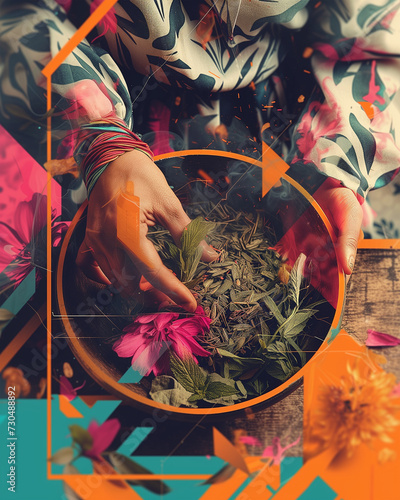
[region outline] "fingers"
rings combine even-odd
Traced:
[[[177,304],[189,312],[195,312],[197,305],[195,298],[186,286],[162,263],[161,259],[153,245],[146,237],[147,227],[141,230],[140,248],[134,249],[125,247],[136,268],[146,279],[152,286],[164,294]]]
[[[189,224],[191,220],[184,210],[178,198],[171,192],[172,196],[170,198],[164,205],[160,211],[158,218],[163,226],[168,229],[172,236],[176,245],[180,247],[180,240],[183,232]],[[204,239],[199,243],[202,248],[202,262],[211,262],[217,259],[219,255]]]
[[[78,251],[76,262],[77,265],[87,277],[95,281],[106,285],[110,285],[112,283],[110,281],[101,269],[98,264],[94,257],[92,250],[88,246],[85,238],[82,243]]]
[[[332,197],[332,201],[329,208],[334,222],[338,230],[337,252],[339,263],[343,268],[345,274],[350,275],[353,270],[355,262],[357,247],[361,232],[362,214],[362,209],[354,193],[349,189],[342,187],[334,190]]]

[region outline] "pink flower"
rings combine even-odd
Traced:
[[[325,78],[322,85],[326,100],[323,104],[317,101],[311,102],[307,111],[302,118],[297,130],[301,137],[296,142],[298,149],[301,154],[301,158],[295,157],[293,163],[301,159],[306,163],[321,164],[321,160],[328,150],[328,147],[321,149],[320,140],[326,138],[333,138],[336,134],[340,133],[343,127],[340,109],[332,93],[328,88],[329,78]]]
[[[77,391],[82,388],[83,388],[86,382],[85,380],[84,382],[81,386],[74,388],[66,376],[61,376],[60,379],[60,394],[64,396],[69,400],[67,401],[71,401],[77,397]]]
[[[195,337],[209,330],[211,319],[204,315],[204,311],[199,305],[194,316],[179,319],[179,313],[168,313],[146,314],[137,317],[134,322],[124,329],[125,334],[114,344],[113,349],[120,357],[132,357],[132,368],[143,375],[149,375],[152,371],[155,376],[166,373],[169,368],[169,350],[173,351],[176,355],[183,359],[189,353],[197,363],[195,356],[210,356],[209,352],[204,349],[196,342]]]
[[[110,445],[114,439],[118,432],[121,426],[117,419],[111,419],[106,421],[100,426],[97,422],[93,420],[88,427],[88,431],[92,438],[93,442],[92,447],[88,450],[83,451],[83,455],[94,460],[101,460],[101,453],[107,449]]]
[[[266,447],[263,452],[262,457],[267,458],[272,458],[273,460],[271,465],[276,465],[280,464],[285,452],[290,448],[298,444],[300,440],[300,436],[298,439],[284,447],[281,446],[280,437],[273,437],[271,445]],[[240,441],[248,445],[261,447],[262,445],[260,441],[256,437],[248,436],[240,437]]]
[[[30,201],[26,201],[19,203],[14,215],[14,228],[3,222],[0,223],[3,227],[0,237],[0,268],[4,269],[7,266],[5,273],[10,280],[14,280],[17,285],[29,274],[34,267],[46,269],[46,235],[44,229],[47,222],[47,197],[38,193],[34,193]],[[59,243],[63,232],[66,227],[66,223],[60,223],[54,224],[56,216],[53,210],[52,217],[52,240],[54,247]]]

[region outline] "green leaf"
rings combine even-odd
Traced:
[[[117,452],[110,452],[107,456],[115,470],[120,474],[153,474],[152,472],[129,458]],[[128,483],[135,485],[139,485],[156,494],[163,495],[170,492],[172,490],[162,480],[127,480]]]
[[[200,392],[204,387],[206,382],[207,374],[203,369],[198,366],[191,356],[187,356],[184,360],[171,353],[170,362],[171,371],[176,379],[183,387],[183,388],[192,393]]]
[[[304,329],[309,319],[314,315],[316,311],[312,309],[302,309],[302,310],[295,312],[286,320],[285,324],[282,328],[281,333],[284,338],[287,339],[295,337],[301,333]]]
[[[208,400],[216,399],[222,397],[226,396],[230,396],[238,393],[238,390],[231,386],[220,382],[211,382],[208,386],[204,398]]]
[[[74,451],[72,447],[64,447],[59,450],[54,454],[51,456],[50,461],[58,465],[66,465],[71,463],[74,457]]]
[[[248,387],[248,391],[249,395],[254,396],[258,396],[262,395],[267,391],[268,387],[268,381],[265,380],[265,381],[258,378],[254,381],[245,385]]]
[[[268,364],[266,368],[266,372],[271,376],[279,380],[284,381],[288,379],[290,375],[292,370],[288,367],[287,363],[283,358],[278,360],[273,360]]]
[[[287,338],[287,340],[288,344],[292,346],[298,353],[301,361],[301,366],[304,366],[306,362],[306,357],[305,353],[297,344],[293,339],[294,338]]]
[[[191,281],[195,275],[196,271],[201,259],[202,253],[202,248],[198,246],[193,253],[189,255],[186,259],[184,269],[184,273],[182,273],[182,281],[187,282]]]
[[[282,315],[273,299],[269,296],[265,296],[263,300],[265,304],[270,310],[271,311],[278,322],[280,326],[283,322],[284,324],[285,319]]]
[[[181,237],[181,241],[182,253],[186,257],[196,250],[202,240],[204,240],[206,236],[215,226],[215,224],[207,221],[205,221],[203,217],[200,216],[195,219],[191,221],[187,227],[184,230]]]
[[[203,394],[195,393],[197,394],[193,394],[188,398],[188,402],[195,402],[204,398],[204,394]]]
[[[167,243],[169,252],[173,260],[174,260],[177,262],[181,261],[180,260],[181,250],[175,245],[167,240],[166,243]]]
[[[190,406],[195,406],[188,403],[191,393],[184,388],[179,382],[172,377],[165,375],[161,375],[152,380],[150,394],[149,395],[153,400],[163,404],[179,407],[183,405]]]
[[[262,365],[265,361],[260,358],[241,357],[234,354],[226,350],[222,349],[217,349],[218,353],[223,357],[226,364],[228,364],[229,370],[229,376],[232,378],[237,377],[241,375],[245,372],[252,369],[256,368]]]
[[[89,432],[85,429],[78,425],[74,424],[69,427],[73,441],[79,445],[84,452],[91,449],[93,445],[93,441],[92,437]]]
[[[290,273],[288,285],[288,289],[289,295],[293,300],[299,307],[299,298],[302,280],[303,280],[304,266],[306,261],[306,257],[302,252],[297,259]]]
[[[236,380],[236,385],[239,390],[243,396],[247,396],[247,391],[242,381],[238,380],[237,382]]]

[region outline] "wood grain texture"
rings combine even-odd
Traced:
[[[400,338],[400,250],[366,250],[359,250],[353,275],[349,283],[344,317],[342,325],[344,329],[361,343],[365,343],[368,328],[393,335]],[[400,346],[385,348],[376,348],[375,350],[387,358],[387,363],[384,367],[386,371],[394,373],[400,379]]]

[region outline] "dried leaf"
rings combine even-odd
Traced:
[[[74,451],[72,447],[64,447],[66,448],[62,448],[52,455],[49,461],[58,465],[66,465],[70,463],[73,459],[74,457]]]
[[[153,474],[152,472],[129,458],[117,452],[110,452],[107,456],[117,473],[126,475],[131,474]],[[156,494],[163,495],[170,492],[171,490],[166,483],[160,480],[127,480],[128,483],[135,485],[139,485]]]
[[[188,391],[176,380],[172,377],[166,375],[162,375],[157,377],[152,381],[151,388],[149,395],[153,400],[163,404],[171,405],[177,407],[184,405],[191,406],[188,401],[192,393]]]
[[[288,290],[289,294],[298,307],[299,305],[299,300],[301,285],[303,279],[304,267],[306,261],[306,257],[302,252],[297,259],[290,273],[288,285]]]
[[[14,316],[14,314],[8,310],[3,308],[0,308],[0,322],[7,322],[13,318]]]

